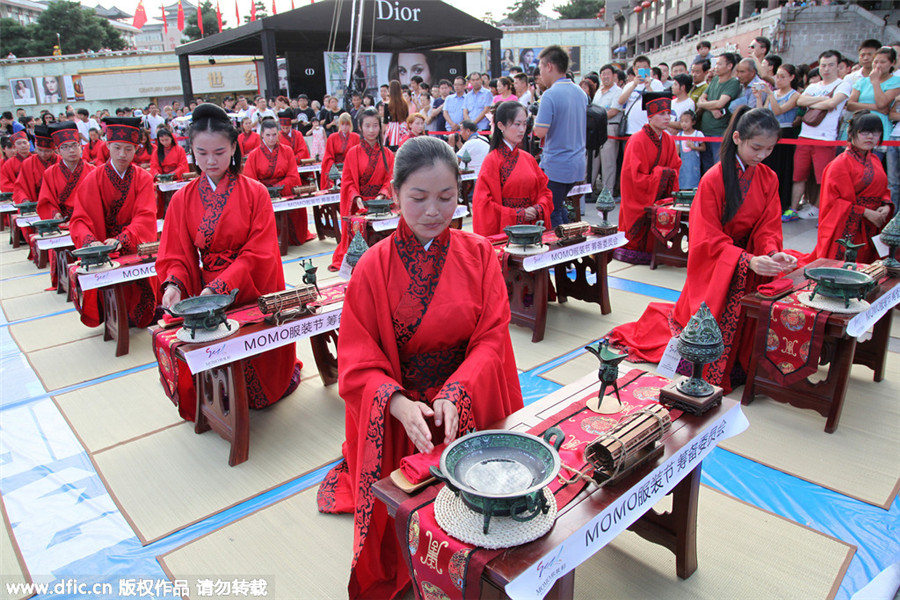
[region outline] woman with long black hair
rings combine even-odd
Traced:
[[[631,362],[659,362],[671,337],[678,335],[702,302],[706,302],[721,328],[725,349],[721,358],[706,367],[706,381],[723,387],[727,392],[740,382],[742,370],[748,367],[753,332],[740,317],[740,299],[759,284],[794,268],[797,260],[783,252],[778,181],[773,171],[761,163],[773,151],[781,126],[770,109],[750,109],[745,105],[734,112],[720,149],[720,161],[703,176],[691,208],[689,226],[691,234],[686,283],[676,304],[651,303],[638,321],[617,327],[608,334],[612,343],[627,350]]]
[[[180,180],[183,174],[190,171],[186,154],[183,148],[177,144],[173,134],[165,125],[158,126],[156,151],[151,156],[150,174],[155,177],[161,174],[174,174],[176,180]]]

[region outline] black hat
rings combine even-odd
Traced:
[[[69,121],[65,121],[60,123],[49,124],[48,129],[53,141],[53,144],[57,147],[65,143],[72,142],[80,142],[80,135],[76,123]]]
[[[278,116],[280,125],[285,126],[290,126],[294,116],[293,111],[289,110],[284,110],[279,112],[278,111]]]
[[[34,128],[35,146],[39,148],[53,148],[53,141],[49,129],[43,125],[36,125]]]
[[[195,108],[191,114],[191,120],[195,122],[202,119],[210,119],[226,123],[231,124],[231,120],[225,110],[216,104],[210,103],[202,103]]]
[[[660,92],[658,93],[644,93],[642,96],[642,109],[646,111],[649,117],[664,111],[671,111],[671,103],[673,96],[671,92]]]
[[[142,123],[142,119],[133,117],[104,117],[103,122],[107,124],[107,128],[106,132],[107,142],[124,142],[138,145],[140,140],[140,130]]]

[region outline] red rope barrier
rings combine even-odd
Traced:
[[[778,144],[801,146],[799,145],[831,147],[845,147],[849,143],[845,140],[828,141],[826,140],[817,140],[806,138],[799,138],[795,139],[787,138],[783,138],[778,141]],[[708,142],[722,142],[723,138],[711,136],[698,137],[672,136],[674,140],[679,141]],[[881,142],[880,146],[900,147],[900,141],[891,141],[887,140]],[[630,136],[609,136],[609,139],[627,141]]]

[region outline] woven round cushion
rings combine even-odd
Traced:
[[[864,300],[854,299],[850,299],[849,307],[845,307],[843,300],[817,295],[814,299],[810,300],[811,292],[802,292],[797,295],[798,302],[810,307],[835,313],[844,314],[855,314],[863,312],[870,307],[870,303]]]
[[[191,338],[191,331],[183,327],[176,332],[176,337],[181,341],[188,343],[202,343],[214,341],[225,338],[234,334],[239,330],[240,325],[235,319],[228,319],[227,322],[231,329],[227,328],[225,323],[220,323],[217,328],[209,330],[197,329],[195,333],[195,337]]]

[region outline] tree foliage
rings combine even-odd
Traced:
[[[186,26],[182,35],[191,41],[199,39],[203,37],[219,33],[218,21],[215,7],[210,0],[203,0],[200,5],[203,18],[204,33],[201,37],[201,32],[198,26],[196,10],[190,12],[190,14],[186,15]],[[227,23],[223,14],[223,27]]]
[[[511,20],[519,24],[526,25],[538,24],[541,16],[538,9],[545,0],[516,0],[514,4],[507,9],[506,17]]]
[[[114,50],[122,50],[127,46],[119,32],[115,30],[108,20],[97,15],[93,9],[83,7],[77,2],[65,0],[53,0],[39,16],[36,22],[25,26],[20,25],[11,19],[0,19],[0,51],[4,57],[11,50],[17,57],[50,56],[53,52],[53,48],[57,43],[58,32],[62,54],[74,54],[88,50],[99,50],[103,48]]]
[[[605,0],[569,0],[569,3],[553,8],[559,14],[561,19],[592,19],[597,17],[599,10],[605,6]]]

